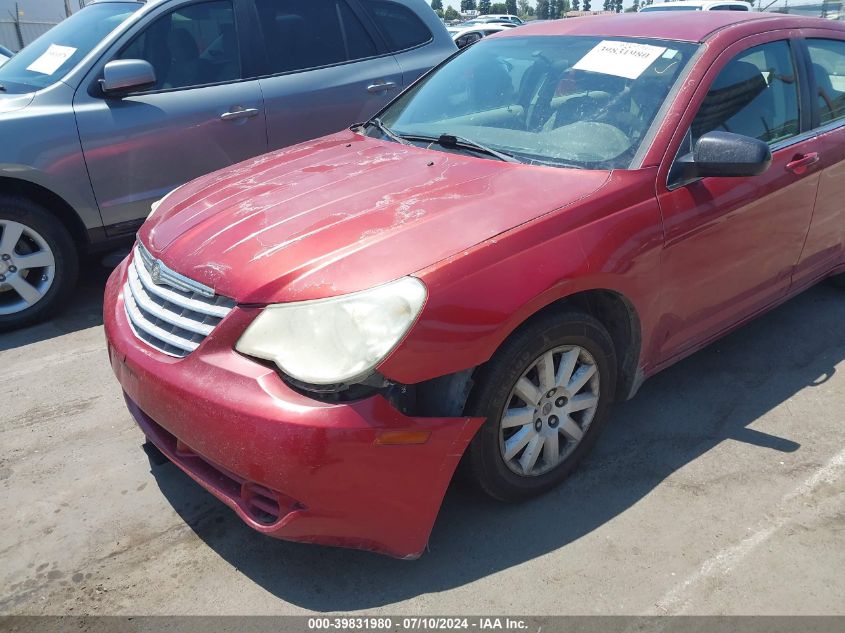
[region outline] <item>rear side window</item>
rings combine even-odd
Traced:
[[[824,125],[831,122],[845,119],[845,42],[836,40],[820,39],[807,39],[807,45],[812,65],[817,93],[817,101],[820,114],[820,123]]]
[[[428,28],[414,12],[405,6],[389,0],[363,0],[363,4],[372,16],[388,45],[391,52],[396,52],[413,48],[430,41],[433,37]]]
[[[739,54],[724,67],[711,86],[692,125],[692,143],[709,131],[725,131],[748,136],[771,143],[796,135],[799,129],[799,112],[797,90],[797,80],[788,43],[784,41],[777,41],[752,48]]]
[[[342,63],[374,56],[378,53],[375,44],[357,17],[343,0],[255,0],[267,56],[269,74],[297,71]]]
[[[228,0],[217,1],[193,4],[169,13],[157,19],[120,52],[119,59],[144,59],[154,67],[157,81],[154,89],[175,89],[236,80],[241,77],[240,58],[232,3]]]

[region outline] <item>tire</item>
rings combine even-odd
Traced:
[[[519,501],[539,495],[560,484],[576,467],[585,454],[591,449],[610,415],[614,399],[617,370],[613,344],[607,331],[595,318],[580,312],[544,315],[529,323],[506,341],[491,360],[478,373],[465,410],[468,415],[487,418],[465,453],[466,474],[488,495],[501,501]],[[541,360],[551,359],[555,380],[562,378],[563,387],[541,377],[551,375],[548,369],[541,374]],[[523,394],[540,395],[536,408]],[[532,393],[520,379],[528,380],[535,389]],[[553,385],[554,391],[539,388],[544,383]],[[573,368],[567,380],[566,375],[569,367]],[[525,447],[512,453],[522,443]],[[585,385],[577,386],[586,377]]]
[[[49,317],[65,304],[77,281],[79,262],[77,250],[67,230],[57,218],[39,205],[25,198],[14,196],[0,196],[0,332],[13,330]]]

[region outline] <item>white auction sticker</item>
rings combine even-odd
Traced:
[[[48,49],[31,64],[26,69],[30,71],[48,75],[52,75],[57,70],[76,52],[76,48],[51,44]]]
[[[574,65],[573,69],[602,73],[632,79],[636,79],[658,58],[668,49],[662,47],[628,42],[604,40],[599,43]]]

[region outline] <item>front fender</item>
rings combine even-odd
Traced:
[[[416,273],[429,288],[429,298],[419,319],[405,339],[378,369],[387,378],[406,384],[414,384],[477,366],[489,360],[505,339],[534,314],[557,301],[587,290],[610,290],[623,296],[632,304],[640,320],[643,338],[638,366],[649,365],[649,337],[658,307],[660,248],[663,236],[659,211],[654,195],[654,168],[614,173],[609,184],[592,198],[520,226]]]

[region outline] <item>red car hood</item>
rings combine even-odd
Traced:
[[[506,163],[380,141],[347,131],[262,156],[201,178],[177,190],[142,228],[139,236],[145,245],[169,267],[242,303],[268,303],[314,299],[357,291],[413,273],[535,218],[590,195],[608,179],[609,172],[569,170]]]

